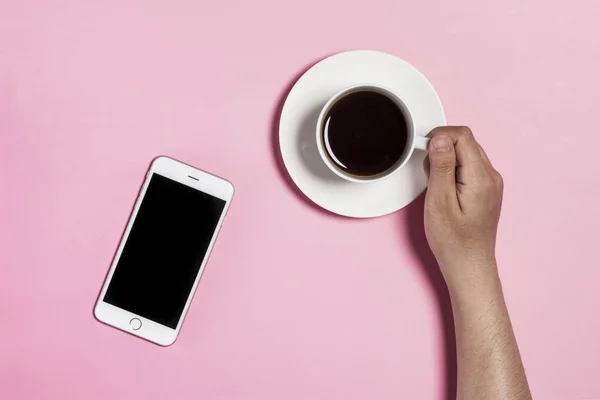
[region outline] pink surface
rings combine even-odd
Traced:
[[[398,55],[418,67],[437,88],[451,124],[470,124],[505,177],[506,193],[498,250],[506,296],[534,395],[542,400],[600,398],[600,273],[598,257],[600,186],[598,111],[600,104],[600,4],[594,0],[571,2],[506,0],[323,2],[312,0],[293,2],[266,0],[226,2],[181,1],[0,1],[0,399],[443,399],[453,388],[452,336],[443,331],[451,326],[445,294],[421,233],[422,200],[391,216],[363,221],[339,218],[316,209],[295,192],[280,167],[274,141],[278,108],[293,79],[314,61],[338,51],[357,48],[379,49]],[[228,178],[236,184],[236,198],[176,345],[161,348],[100,324],[93,318],[92,309],[149,161],[158,154],[166,154]]]

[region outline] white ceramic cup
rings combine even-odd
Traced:
[[[358,183],[370,183],[382,180],[388,177],[401,168],[406,164],[415,150],[427,151],[430,138],[428,138],[416,135],[416,131],[414,125],[412,115],[405,103],[394,93],[388,89],[380,85],[372,84],[359,84],[344,89],[331,97],[323,107],[318,117],[316,129],[316,139],[318,151],[323,161],[333,173],[348,181]],[[354,92],[359,92],[364,91],[376,92],[381,94],[392,100],[403,114],[407,124],[408,139],[403,154],[393,166],[384,172],[377,175],[364,177],[350,174],[337,166],[330,158],[334,156],[327,150],[323,136],[324,126],[328,114],[333,105],[342,98]]]

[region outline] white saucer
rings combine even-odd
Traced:
[[[321,109],[330,97],[346,87],[362,83],[379,84],[391,90],[401,98],[412,112],[417,135],[424,136],[435,127],[445,125],[445,115],[439,98],[428,80],[415,68],[399,58],[382,52],[361,50],[340,53],[324,59],[309,69],[296,83],[289,93],[282,110],[279,127],[279,140],[283,161],[291,177],[300,190],[315,203],[325,209],[343,216],[362,218],[381,216],[397,211],[414,201],[426,188],[426,180],[422,166],[425,152],[416,151],[406,165],[383,181],[372,183],[350,183],[336,176],[324,163],[317,150],[315,135],[317,119]]]

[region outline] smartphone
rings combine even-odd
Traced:
[[[98,320],[129,333],[163,346],[171,345],[177,337],[219,231],[223,223],[234,193],[234,187],[230,182],[162,155],[152,162],[117,250],[94,310],[94,314]]]

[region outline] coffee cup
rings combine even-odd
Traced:
[[[407,163],[414,151],[427,151],[429,139],[416,134],[412,115],[406,104],[392,91],[380,85],[370,84],[361,84],[346,88],[332,96],[323,107],[317,120],[316,133],[317,148],[323,161],[332,172],[348,181],[358,183],[371,183],[385,179],[401,168]]]

